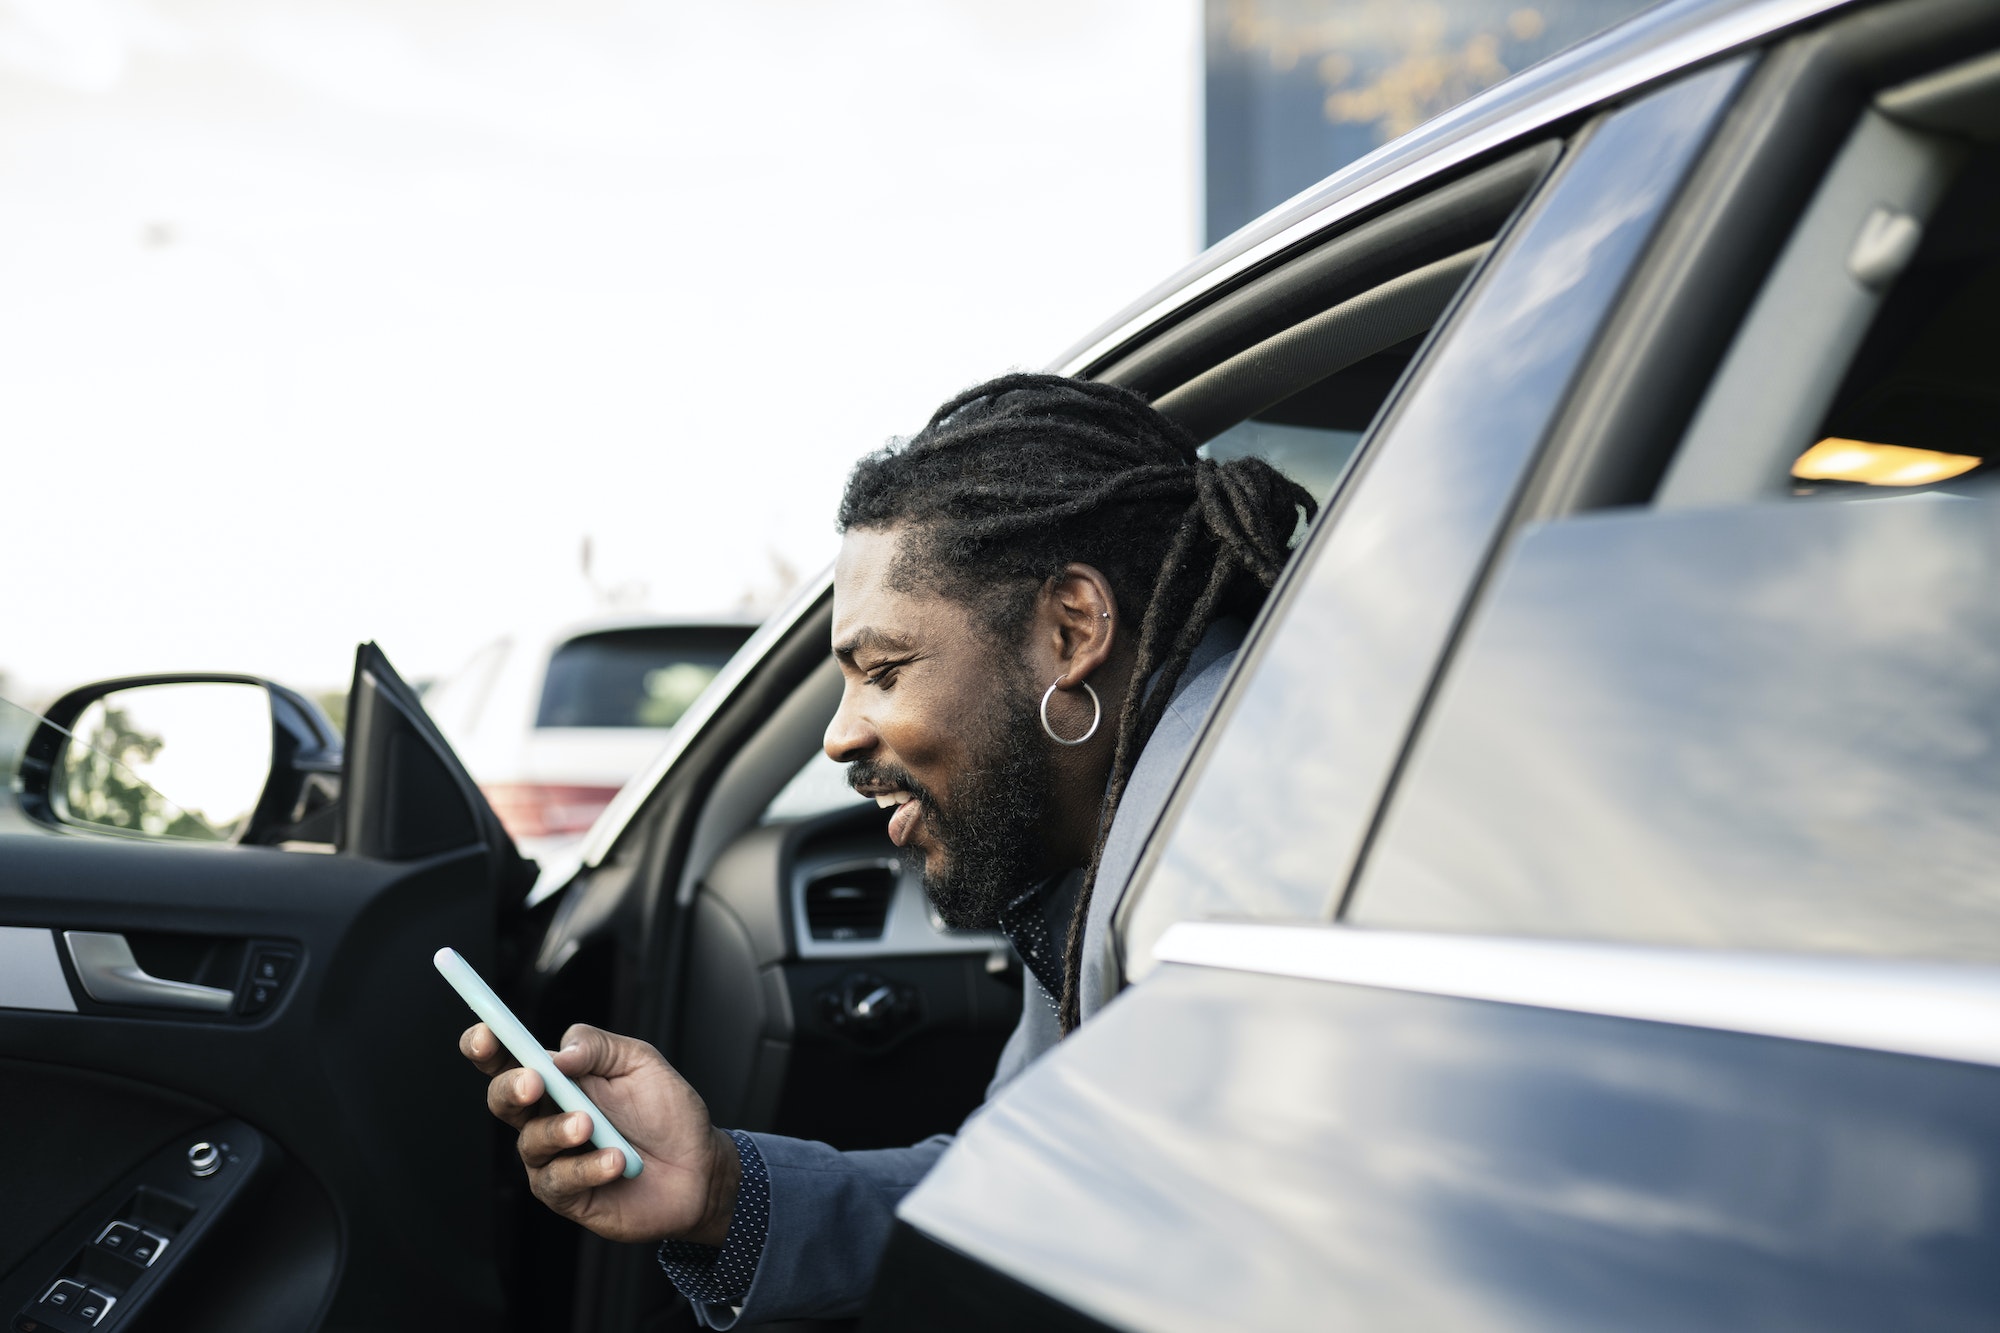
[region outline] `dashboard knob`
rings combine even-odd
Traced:
[[[814,1001],[824,1022],[842,1035],[863,1045],[880,1045],[912,1027],[922,1016],[918,989],[872,974],[855,972],[847,974],[836,984],[820,990]]]
[[[206,1141],[194,1143],[187,1151],[188,1168],[194,1177],[207,1177],[218,1171],[222,1161],[221,1150],[213,1143]]]

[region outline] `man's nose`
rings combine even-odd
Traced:
[[[873,728],[852,704],[852,691],[845,691],[838,709],[824,734],[823,745],[826,755],[837,762],[845,763],[866,757],[877,747],[878,739]]]

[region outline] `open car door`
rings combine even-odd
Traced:
[[[284,688],[245,677],[138,678],[75,690],[31,723],[0,831],[0,1143],[0,1318],[13,1330],[431,1330],[501,1324],[492,1205],[495,1136],[476,1083],[452,1049],[466,1010],[432,970],[430,954],[447,943],[492,976],[499,920],[522,899],[531,872],[409,688],[372,643],[358,651],[343,744],[314,706]],[[268,710],[272,738],[268,778],[242,819],[220,824],[215,811],[173,806],[133,766],[192,779],[220,764],[221,727],[198,722],[195,690],[239,709],[247,695]],[[136,722],[149,712],[179,724],[147,732]]]

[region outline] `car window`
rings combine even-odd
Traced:
[[[1918,142],[1889,125],[1903,172],[1930,150],[1945,167],[1929,200],[1865,180],[1835,234],[1841,245],[1788,291],[1783,281],[1854,153],[1844,153],[1801,223],[1709,394],[1714,403],[1748,367],[1768,370],[1755,422],[1723,431],[1704,405],[1653,507],[1603,511],[1545,525],[1520,537],[1475,619],[1409,760],[1347,915],[1355,924],[1632,940],[1667,944],[1987,959],[2000,957],[2000,496],[1993,482],[2000,451],[1999,153]],[[1798,314],[1863,306],[1840,361],[1790,370],[1790,348],[1830,332]],[[1899,277],[1861,264],[1884,207],[1899,209],[1910,225]],[[1759,344],[1759,319],[1781,297],[1793,317],[1769,322],[1782,348]],[[1864,120],[1853,143],[1886,131]]]
[[[654,627],[596,632],[575,637],[561,645],[551,656],[537,710],[536,727],[671,727],[751,633],[750,627]]]
[[[1121,965],[1134,981],[1151,968],[1153,943],[1175,921],[1217,916],[1324,918],[1332,911],[1449,635],[1529,463],[1599,327],[1707,132],[1738,86],[1740,65],[1707,70],[1603,118],[1525,210],[1387,413],[1332,512],[1310,539],[1260,638],[1250,646],[1166,817],[1166,837],[1154,839],[1119,914]]]
[[[1307,489],[1322,506],[1329,499],[1361,439],[1361,430],[1325,429],[1253,418],[1232,428],[1200,447],[1200,456],[1220,461],[1249,456],[1261,457]]]

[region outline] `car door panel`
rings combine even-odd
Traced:
[[[0,1292],[8,1319],[44,1279],[21,1255],[153,1153],[220,1116],[236,1116],[271,1146],[268,1188],[231,1206],[239,1218],[175,1261],[211,1271],[205,1303],[175,1275],[160,1295],[206,1328],[310,1328],[324,1308],[327,1327],[412,1328],[498,1320],[491,1200],[495,1134],[473,1075],[453,1051],[467,1015],[430,966],[430,953],[447,943],[491,973],[500,894],[524,890],[519,863],[464,777],[386,661],[364,651],[356,679],[361,721],[348,761],[348,838],[374,855],[156,841],[55,828],[0,834],[0,924],[49,932],[99,932],[128,938],[141,968],[185,981],[198,966],[239,1000],[221,1014],[101,1002],[85,990],[68,949],[57,949],[76,1012],[0,1008],[0,1056],[10,1062],[9,1095],[0,1098],[0,1132],[9,1143],[33,1143],[54,1122],[66,1166],[14,1156],[0,1166],[0,1197],[36,1200],[0,1232]],[[259,944],[289,951],[291,972],[261,1012],[243,1013]],[[152,1310],[127,1307],[105,1325],[154,1327]],[[320,1283],[311,1301],[278,1272]],[[268,1267],[245,1265],[241,1255],[262,1252]]]
[[[1990,1202],[2000,1184],[2000,1070],[1979,1064],[1740,1033],[1210,966],[1175,965],[1111,1006],[976,1121],[905,1206],[903,1218],[923,1234],[1118,1328],[1172,1329],[1329,1327],[1470,1330],[1987,1328],[2000,1295]]]
[[[466,1022],[456,999],[431,973],[429,954],[449,941],[481,968],[492,969],[492,898],[486,854],[476,848],[405,865],[248,847],[220,848],[27,835],[0,845],[8,873],[0,904],[10,922],[54,929],[202,934],[290,942],[301,954],[286,995],[263,1017],[195,1016],[78,1001],[79,1014],[0,1010],[0,1048],[16,1058],[113,1074],[240,1114],[278,1141],[340,1201],[357,1280],[372,1288],[395,1271],[412,1307],[428,1305],[424,1292],[474,1303],[492,1290],[486,1197],[490,1138],[476,1086],[452,1053],[453,1038]],[[6,1099],[9,1108],[50,1095],[44,1086],[29,1083],[30,1097]]]
[[[7,1207],[0,1209],[0,1273],[10,1272],[51,1233],[71,1218],[81,1200],[94,1198],[112,1185],[132,1164],[175,1137],[218,1117],[215,1107],[153,1085],[95,1071],[42,1062],[0,1059],[0,1088],[7,1089],[5,1117],[10,1142],[36,1145],[33,1152],[20,1154],[7,1170]]]

